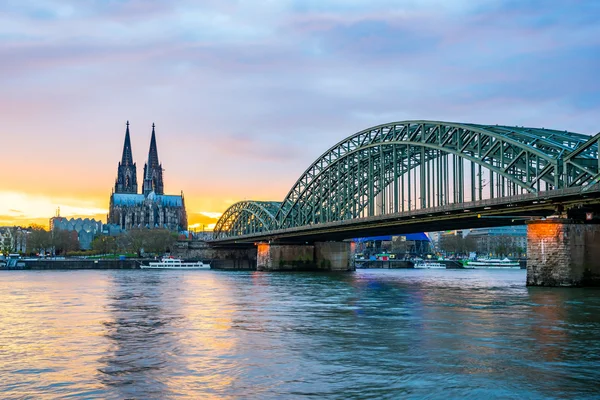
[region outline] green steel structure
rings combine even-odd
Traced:
[[[404,121],[375,126],[352,135],[329,149],[311,165],[297,181],[282,202],[260,202],[246,201],[234,204],[221,217],[214,230],[215,239],[227,238],[333,222],[438,208],[450,205],[572,188],[578,188],[583,192],[600,181],[600,163],[599,159],[600,133],[593,137],[575,133],[547,129],[428,121]]]
[[[217,224],[219,232],[227,232],[227,236],[237,236],[272,230],[277,228],[275,216],[280,206],[281,202],[255,201],[242,201],[236,203],[227,209],[220,219]]]

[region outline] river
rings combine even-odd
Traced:
[[[97,271],[0,271],[0,398],[5,399],[187,399],[377,399],[422,398],[499,399],[598,398],[600,394],[600,289],[526,288],[524,270],[401,270],[361,270],[347,274],[131,270]]]

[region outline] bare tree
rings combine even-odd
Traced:
[[[47,249],[51,247],[52,243],[52,239],[50,233],[43,228],[42,226],[38,225],[32,225],[30,228],[30,233],[27,238],[27,253],[38,253]]]
[[[133,229],[128,232],[130,246],[130,250],[137,253],[139,257],[142,256],[142,252],[149,253],[161,254],[171,250],[177,239],[175,234],[165,229]]]
[[[116,253],[116,241],[115,237],[111,236],[102,235],[95,238],[92,242],[92,249],[96,252],[100,254],[109,254]]]
[[[73,231],[61,230],[56,229],[51,233],[52,245],[55,249],[56,254],[65,254],[71,251],[75,251],[79,249],[79,242],[77,232]]]

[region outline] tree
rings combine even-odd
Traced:
[[[474,236],[470,235],[469,235],[464,238],[464,251],[467,252],[475,252],[477,249],[477,240]]]
[[[50,232],[46,231],[42,226],[38,225],[32,225],[30,228],[30,232],[27,238],[27,243],[26,245],[27,253],[38,253],[47,249],[51,247],[52,243],[52,238]]]
[[[393,237],[392,238],[392,252],[398,254],[403,254],[407,252],[408,250],[406,239],[406,236],[395,236]]]
[[[142,252],[147,253],[152,253],[161,254],[170,251],[176,241],[176,236],[171,232],[165,229],[131,229],[128,233],[131,252],[136,252],[141,258]]]
[[[462,237],[455,235],[443,235],[440,239],[440,248],[444,251],[448,253],[457,253],[461,251],[461,243]]]
[[[116,253],[117,248],[116,245],[116,238],[112,236],[101,235],[96,237],[92,242],[92,250],[100,254],[105,254]]]
[[[79,249],[79,242],[77,232],[64,230],[55,229],[52,233],[52,245],[54,246],[56,254],[65,254],[71,251],[75,251]]]
[[[11,244],[4,244],[0,249],[0,253],[3,254],[7,254],[11,253],[12,249],[10,245]]]
[[[148,252],[156,253],[161,254],[161,253],[170,252],[172,246],[176,240],[176,239],[168,230],[164,229],[155,229],[149,231],[147,244],[146,244]]]
[[[142,257],[142,252],[144,251],[144,247],[146,240],[146,232],[149,230],[143,229],[132,229],[128,231],[127,235],[129,239],[128,241],[130,246],[129,250],[134,253],[137,253],[138,257]]]
[[[517,248],[515,244],[514,238],[508,235],[500,235],[494,237],[494,253],[499,256],[505,256],[509,254],[513,254],[517,252]]]
[[[440,239],[440,248],[447,252],[458,254],[466,254],[472,251],[475,251],[477,247],[477,243],[476,238],[470,235],[463,237],[459,235],[443,235]]]
[[[130,236],[125,234],[119,234],[121,235],[115,236],[116,248],[118,252],[129,252],[132,245]]]

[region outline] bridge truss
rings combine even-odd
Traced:
[[[223,215],[214,228],[215,239],[241,236],[261,232],[399,213],[430,209],[470,202],[577,187],[583,190],[600,181],[598,149],[600,144],[600,133],[594,137],[563,131],[533,128],[423,121],[405,121],[376,126],[354,134],[329,149],[310,166],[296,182],[282,202],[259,202],[245,201],[234,204]]]

